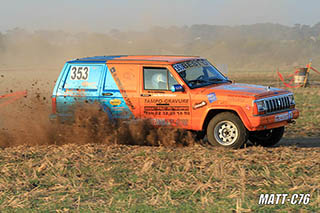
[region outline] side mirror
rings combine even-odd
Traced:
[[[184,92],[185,91],[182,85],[178,84],[175,84],[177,85],[173,85],[171,88],[171,91],[174,92]]]

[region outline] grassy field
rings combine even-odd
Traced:
[[[300,111],[300,116],[295,125],[289,125],[288,132],[292,137],[296,137],[298,135],[316,137],[320,137],[320,86],[317,88],[302,88],[291,90],[295,93],[296,106]]]
[[[250,146],[239,150],[228,150],[197,144],[190,143],[187,147],[163,147],[96,144],[76,144],[8,147],[0,150],[0,212],[86,212],[90,211],[105,212],[150,212],[154,211],[165,212],[277,212],[320,212],[320,151],[319,146],[308,148],[292,146],[266,148]],[[286,138],[319,138],[320,144],[320,87],[314,86],[307,88],[292,89],[295,94],[297,108],[301,111],[296,124],[287,126]],[[311,194],[310,203],[306,205],[292,205],[287,202],[283,205],[258,205],[260,193],[286,193],[292,195],[296,193],[304,193]],[[229,74],[230,79],[234,79],[238,82],[277,86],[282,86],[275,79],[274,73],[254,73],[238,72]]]
[[[115,145],[69,145],[60,146],[22,147],[8,148],[0,153],[0,208],[2,212],[16,211],[29,209],[35,212],[57,210],[61,212],[74,211],[85,212],[89,211],[146,212],[156,211],[163,212],[222,212],[234,210],[240,212],[254,211],[267,212],[278,210],[285,212],[303,209],[310,212],[320,211],[320,176],[319,149],[290,147],[282,148],[273,148],[251,147],[240,150],[215,149],[198,145],[181,148],[150,147]],[[310,205],[274,205],[258,206],[259,193],[311,193]]]

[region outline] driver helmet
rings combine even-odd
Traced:
[[[153,88],[157,89],[161,89],[161,86],[160,85],[166,84],[166,79],[164,74],[160,73],[157,73],[153,75],[152,78],[152,84]]]

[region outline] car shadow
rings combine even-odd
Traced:
[[[279,143],[269,148],[276,147],[289,147],[293,146],[303,148],[320,148],[320,137],[301,137],[291,138],[283,137]],[[205,137],[201,142],[200,144],[203,146],[207,147],[211,147],[210,146],[207,140],[207,137]],[[249,147],[256,146],[248,140],[248,141],[245,145],[245,147]]]
[[[305,137],[289,138],[283,137],[279,143],[269,148],[282,147],[289,147],[293,146],[303,148],[320,148],[320,137]],[[208,144],[207,137],[205,137],[200,143],[202,146],[206,147],[210,147],[212,146]],[[251,147],[256,146],[248,140],[248,141],[245,145],[245,147]]]
[[[277,144],[273,147],[286,146],[284,147],[294,146],[304,148],[315,148],[320,147],[320,138],[318,137],[299,137],[295,138],[284,138]]]

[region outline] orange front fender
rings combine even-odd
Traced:
[[[211,114],[210,112],[215,111],[218,113],[226,111],[230,111],[236,113],[240,118],[245,126],[249,131],[252,130],[252,126],[251,123],[246,114],[242,108],[243,107],[232,105],[226,105],[222,106],[212,107],[206,109],[206,111],[201,119],[202,123],[201,121],[195,128],[202,131],[206,124],[207,116]]]

